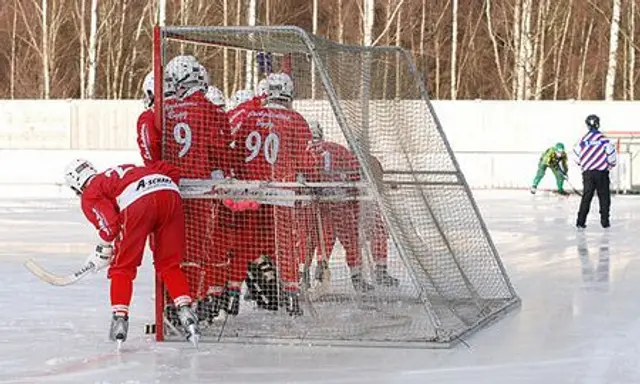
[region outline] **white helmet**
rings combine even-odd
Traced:
[[[210,86],[210,77],[205,67],[198,63],[199,67],[200,73],[199,75],[201,83],[202,84],[204,88],[206,88]]]
[[[154,73],[152,69],[145,77],[143,81],[142,88],[144,96],[143,97],[143,101],[145,108],[149,108],[153,106],[154,100]]]
[[[259,96],[264,96],[268,94],[269,87],[267,78],[260,80],[257,86],[257,91],[256,95]]]
[[[226,102],[224,95],[221,90],[214,86],[209,86],[205,95],[205,98],[211,102],[212,104],[223,107],[225,106]]]
[[[97,174],[97,170],[95,168],[89,161],[82,159],[75,159],[68,164],[65,168],[64,174],[65,182],[77,195],[81,195],[84,187],[88,180]]]
[[[293,102],[293,86],[291,78],[287,74],[283,73],[274,73],[276,74],[271,74],[266,78],[267,88],[266,92],[268,100],[278,100],[288,102]]]
[[[314,142],[317,141],[321,141],[323,138],[323,130],[320,124],[317,120],[313,119],[312,119],[308,121],[309,127],[312,134],[312,139]]]
[[[187,92],[192,93],[196,90],[205,90],[204,84],[204,75],[200,69],[204,68],[200,65],[195,57],[190,55],[180,55],[172,59],[167,65],[165,69],[165,77],[171,79],[175,87],[176,95],[180,97],[188,96]]]
[[[254,93],[252,90],[248,89],[242,89],[244,90],[240,90],[236,91],[232,97],[233,102],[237,105],[241,104],[252,99],[254,97]]]

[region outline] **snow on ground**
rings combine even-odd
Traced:
[[[636,231],[640,223],[640,197],[614,196],[612,206],[612,228],[606,232],[599,226],[595,202],[584,234],[578,234],[573,227],[579,198],[560,199],[549,195],[532,196],[523,191],[475,191],[475,196],[513,282],[523,301],[522,308],[465,340],[468,346],[461,344],[449,350],[431,350],[224,344],[205,344],[197,351],[186,343],[157,343],[142,333],[142,325],[152,319],[152,291],[151,266],[145,262],[135,287],[130,338],[121,354],[107,340],[109,317],[107,280],[100,275],[90,277],[75,285],[57,288],[42,283],[23,268],[22,262],[31,256],[55,272],[64,273],[82,262],[95,240],[93,231],[82,219],[75,200],[0,200],[0,383],[298,383],[492,383],[640,383],[640,307],[637,302],[640,285],[640,238]]]

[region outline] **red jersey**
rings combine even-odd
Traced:
[[[130,205],[140,198],[150,193],[162,190],[172,190],[179,194],[178,184],[179,180],[178,170],[165,162],[157,161],[148,166],[141,167],[130,164],[126,164],[113,167],[91,178],[81,196],[81,205],[84,215],[96,228],[100,237],[107,242],[113,241],[120,232],[121,222],[120,213]]]
[[[237,145],[244,151],[244,178],[248,180],[279,181],[294,181],[297,172],[302,169],[305,150],[312,137],[310,129],[304,118],[298,112],[281,107],[270,105],[249,110],[235,136]]]
[[[160,160],[161,156],[162,140],[161,130],[156,127],[155,122],[154,110],[150,108],[141,113],[137,121],[137,142],[144,164],[147,165],[154,161]]]
[[[181,176],[185,178],[210,179],[214,170],[223,172],[225,176],[229,176],[233,168],[239,167],[240,152],[233,149],[228,120],[223,109],[207,100],[203,92],[196,92],[180,100],[176,100],[165,106],[165,120],[166,150],[163,159],[180,168]]]
[[[256,96],[240,104],[231,110],[227,112],[230,124],[231,134],[234,137],[239,130],[243,121],[244,121],[250,111],[264,106],[264,104],[266,97],[264,96]]]
[[[317,141],[311,143],[307,149],[308,153],[306,157],[304,174],[308,181],[321,182],[329,182],[360,181],[360,166],[358,160],[352,152],[347,148],[337,143],[326,141]]]

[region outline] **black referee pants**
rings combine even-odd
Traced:
[[[609,218],[610,214],[610,205],[611,199],[610,188],[609,171],[604,171],[591,170],[582,172],[583,182],[583,193],[578,213],[576,225],[581,228],[585,226],[587,216],[589,212],[591,203],[595,192],[597,192],[600,209],[600,221],[602,226],[606,228],[610,226]]]

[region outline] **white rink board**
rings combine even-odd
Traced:
[[[539,155],[545,149],[559,141],[564,143],[569,152],[572,146],[585,131],[584,117],[592,112],[600,115],[604,131],[632,131],[636,129],[637,112],[640,108],[640,102],[559,101],[434,101],[433,105],[468,182],[474,188],[528,188],[535,174]],[[95,161],[99,167],[128,162],[140,162],[135,141],[135,124],[142,107],[140,100],[5,100],[0,103],[0,148],[0,196],[23,196],[23,187],[30,196],[54,197],[60,194],[56,183],[62,183],[62,170],[65,164],[74,157],[83,156]],[[301,100],[295,106],[308,118],[318,118],[327,125],[328,137],[335,136],[337,128],[324,103]],[[630,188],[633,169],[640,170],[640,156],[631,163],[632,154],[621,154],[621,165],[611,174],[614,188]],[[579,171],[570,157],[570,178],[573,184],[579,187],[581,183]],[[541,183],[540,188],[556,188],[550,171]],[[317,116],[317,110],[323,110],[323,115]],[[38,189],[31,188],[38,183]]]
[[[106,340],[109,321],[108,286],[103,274],[89,276],[78,284],[62,288],[48,286],[29,274],[20,264],[30,256],[57,273],[68,271],[83,261],[95,238],[94,231],[83,221],[75,199],[32,200],[28,199],[0,199],[0,307],[6,310],[0,320],[0,383],[137,383],[302,383],[503,384],[578,383],[600,384],[640,382],[640,306],[636,305],[640,284],[640,239],[635,235],[640,223],[640,199],[632,196],[614,196],[612,203],[612,227],[607,233],[599,227],[597,215],[590,215],[587,229],[582,237],[572,229],[579,198],[560,199],[544,194],[533,196],[521,191],[474,191],[481,211],[516,289],[523,301],[521,309],[470,337],[450,350],[397,349],[260,345],[204,344],[198,352],[185,342],[155,343],[151,337],[142,335],[142,325],[153,318],[153,291],[151,263],[148,257],[141,268],[134,291],[130,337],[121,353],[116,353],[114,345]]]

